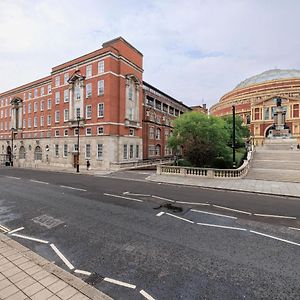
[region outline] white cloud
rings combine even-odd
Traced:
[[[300,5],[299,1],[261,0],[254,1],[248,0],[225,0],[153,1],[110,1],[109,3],[95,0],[80,1],[48,0],[15,1],[1,0],[0,5],[0,82],[1,92],[49,74],[52,67],[71,59],[101,47],[103,42],[121,35],[140,50],[144,55],[144,79],[176,98],[190,105],[201,104],[203,98],[208,105],[214,104],[224,93],[229,91],[245,78],[275,67],[280,68],[300,68],[300,42],[298,36]]]

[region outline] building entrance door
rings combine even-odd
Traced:
[[[79,155],[77,154],[73,154],[73,167],[76,168],[79,161]]]

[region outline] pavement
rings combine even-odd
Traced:
[[[279,196],[296,197],[300,197],[300,183],[289,182],[271,181],[267,180],[243,179],[211,179],[195,177],[187,177],[172,175],[164,175],[152,174],[147,179],[151,181],[191,186],[195,186],[215,189],[236,191],[245,192],[264,194]]]
[[[107,300],[112,299],[73,275],[67,272],[18,243],[7,236],[0,233],[0,299],[5,300],[21,300],[25,299],[40,300],[48,299],[51,300],[61,300],[65,299],[76,300],[86,300],[90,299],[99,300]]]

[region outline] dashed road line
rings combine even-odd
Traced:
[[[160,213],[156,214],[156,216],[160,217],[161,216],[166,212],[158,212]]]
[[[299,243],[295,243],[295,242],[280,238],[266,234],[259,232],[251,230],[250,231],[250,232],[255,234],[271,238],[272,239],[278,240],[286,243],[292,244],[298,246],[300,246],[300,244]]]
[[[194,222],[185,218],[180,217],[169,213],[166,213],[166,215],[173,216],[171,217],[177,218],[184,221],[194,224]]]
[[[217,205],[213,205],[213,207],[219,208],[222,209],[236,212],[249,215],[253,215],[252,214],[251,212],[248,212],[240,210],[230,208],[222,206]]]
[[[69,269],[73,270],[74,268],[74,267],[69,261],[58,249],[54,244],[50,244],[50,246],[54,251],[61,259],[66,265]]]
[[[289,229],[296,230],[300,231],[300,228],[290,227],[289,228]]]
[[[212,215],[220,217],[228,218],[233,219],[237,219],[237,217],[230,216],[221,214],[214,213],[203,211],[197,210],[195,209],[191,209],[192,212],[196,212],[205,214]]]
[[[20,180],[21,178],[20,177],[10,176],[5,176],[5,177],[13,179]]]
[[[13,236],[25,239],[30,240],[41,243],[47,244],[50,242],[43,240],[27,236],[18,234],[16,233],[12,233],[14,234],[10,234]]]
[[[140,290],[140,294],[144,296],[147,300],[155,300],[152,296],[145,291],[144,290]]]
[[[190,202],[180,201],[176,201],[176,203],[183,204],[195,205],[206,206],[210,206],[210,204],[206,203],[202,203]]]
[[[19,227],[19,228],[9,231],[8,234],[12,234],[16,232],[20,231],[24,229],[24,227]]]
[[[88,190],[85,189],[72,187],[70,186],[60,185],[60,187],[74,190],[82,191],[86,192]]]
[[[85,275],[89,276],[93,273],[90,272],[78,269],[77,268],[74,272],[76,273]]]
[[[276,215],[262,214],[255,214],[257,213],[253,214],[254,216],[265,217],[278,218],[293,219],[297,219],[296,217],[284,216],[280,215]]]
[[[151,197],[150,196],[152,195],[146,194],[132,193],[127,191],[122,193],[125,195],[134,196]]]
[[[204,223],[197,223],[198,225],[212,227],[222,228],[227,229],[236,230],[243,231],[247,231],[247,229],[243,228],[235,227],[227,226],[219,225]]]
[[[124,282],[117,280],[111,278],[105,277],[103,280],[107,282],[108,282],[118,285],[133,289],[137,288],[136,287],[136,285],[134,285]]]
[[[166,201],[174,203],[177,201],[170,199],[166,198],[154,195],[151,195],[152,198],[154,198]]]
[[[32,179],[29,181],[36,183],[48,185],[50,183],[48,182],[40,181]]]
[[[138,202],[142,202],[144,201],[139,199],[133,198],[131,198],[122,196],[116,195],[105,193],[103,194],[106,196],[118,198],[129,200]]]

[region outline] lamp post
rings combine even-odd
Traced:
[[[11,130],[12,134],[11,132],[11,165],[13,168],[13,158],[14,144],[13,146],[14,138],[14,134],[15,128],[12,127]]]
[[[236,147],[235,140],[235,105],[232,105],[232,142],[233,158],[233,168],[237,167],[236,166],[235,147],[236,149],[235,145]]]
[[[79,145],[80,140],[79,127],[80,121],[80,117],[81,116],[77,115],[77,168],[76,172],[79,173],[79,146],[80,144]]]

